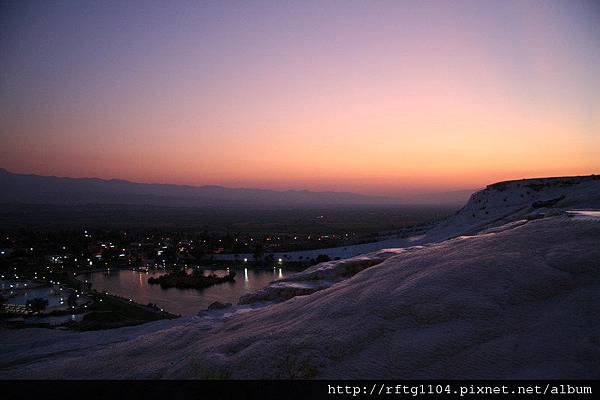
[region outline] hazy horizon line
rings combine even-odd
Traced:
[[[594,173],[575,175],[567,175],[537,176],[503,180],[489,180],[487,184],[479,187],[460,188],[443,190],[428,190],[407,192],[403,194],[381,194],[349,190],[318,189],[314,189],[303,187],[287,188],[285,189],[273,187],[247,186],[235,186],[224,184],[212,184],[186,183],[134,180],[126,178],[117,177],[58,175],[29,172],[16,171],[4,167],[0,167],[0,171],[5,171],[10,174],[19,175],[24,175],[64,179],[99,180],[108,182],[113,181],[118,181],[131,184],[158,185],[178,186],[199,188],[206,187],[218,187],[228,189],[272,191],[275,192],[302,192],[325,193],[345,193],[370,197],[392,198],[396,198],[400,199],[404,196],[410,197],[432,195],[450,193],[458,193],[470,191],[474,192],[482,189],[486,186],[501,182],[528,179],[563,178],[564,177],[599,175]]]
[[[314,189],[303,187],[289,188],[285,189],[273,187],[247,186],[235,186],[226,184],[200,183],[184,183],[160,181],[148,181],[117,177],[108,177],[83,175],[79,176],[71,175],[57,175],[45,173],[29,172],[18,171],[0,166],[0,171],[4,171],[14,175],[23,175],[64,179],[99,180],[108,182],[113,181],[117,181],[133,184],[178,186],[198,188],[209,187],[216,187],[228,189],[272,191],[275,192],[301,192],[324,193],[344,193],[369,197],[396,198],[402,198],[402,194],[381,194],[349,190],[318,189]],[[446,190],[428,191],[416,191],[403,194],[413,196],[430,195],[445,193],[456,193],[470,191],[477,191],[484,187],[469,187]]]

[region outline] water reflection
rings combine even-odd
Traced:
[[[54,308],[59,308],[64,303],[64,299],[60,291],[62,290],[61,288],[52,286],[43,286],[41,287],[33,288],[25,290],[10,299],[10,303],[15,304],[21,305],[25,305],[27,301],[31,300],[35,298],[42,298],[48,300],[47,310],[51,311]]]
[[[254,270],[246,268],[237,271],[235,282],[224,283],[200,290],[194,289],[179,289],[175,288],[163,289],[158,285],[148,285],[148,278],[163,275],[164,271],[149,271],[115,270],[85,274],[80,278],[89,280],[95,290],[109,293],[131,299],[142,304],[153,303],[170,312],[183,315],[194,315],[215,301],[235,304],[242,295],[266,287],[271,281],[285,277],[281,267],[278,271],[274,268],[272,273],[268,270]],[[218,275],[226,275],[230,270],[201,269],[204,276],[214,272]]]

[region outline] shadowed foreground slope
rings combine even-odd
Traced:
[[[212,315],[146,325],[128,331],[75,333],[35,329],[2,332],[1,378],[14,378],[378,378],[599,378],[600,371],[600,218],[562,215],[511,224],[495,231],[414,248],[395,254],[345,280],[307,296],[298,296],[284,302],[227,316]]]

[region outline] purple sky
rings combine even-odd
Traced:
[[[17,172],[126,179],[150,182],[344,190],[384,194],[479,187],[495,180],[537,176],[600,173],[600,6],[594,1],[214,1],[169,2],[135,1],[3,1],[0,6],[0,166]]]

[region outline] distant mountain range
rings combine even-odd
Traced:
[[[389,205],[415,203],[430,204],[435,203],[454,204],[465,203],[472,191],[463,191],[422,195],[411,198],[401,198],[364,195],[346,192],[319,192],[304,190],[293,190],[281,191],[261,189],[233,188],[212,185],[202,186],[139,183],[115,179],[108,180],[96,178],[73,178],[13,173],[0,167],[0,203],[45,204],[114,204],[192,207],[312,207],[335,206],[376,205]]]

